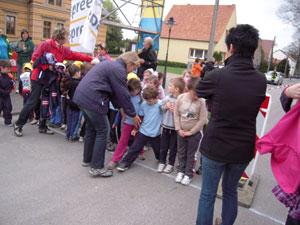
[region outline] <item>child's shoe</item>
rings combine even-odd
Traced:
[[[12,127],[14,125],[11,123],[7,123],[9,124],[5,124],[5,126]]]
[[[183,181],[184,173],[180,172],[178,172],[176,178],[175,177],[175,182],[180,183],[181,183],[182,179]]]
[[[158,173],[162,173],[165,167],[165,164],[161,163],[159,163],[157,170]]]
[[[192,180],[189,176],[185,175],[182,180],[181,183],[182,184],[188,186],[190,184],[191,180]]]
[[[138,157],[140,160],[145,160],[146,158],[145,159],[145,154],[144,153],[140,153]]]
[[[120,164],[118,162],[110,161],[107,167],[108,170],[113,170]]]
[[[80,136],[79,138],[79,142],[83,142],[84,141],[84,137]]]
[[[164,167],[163,173],[169,174],[169,173],[173,172],[173,166],[168,164],[165,168]]]
[[[124,171],[128,170],[129,166],[128,168],[128,165],[123,162],[121,162],[119,166],[118,165],[117,170],[121,172],[126,172]]]
[[[31,125],[35,125],[40,121],[35,119],[34,119],[30,122]]]
[[[196,170],[196,174],[198,175],[202,175],[202,166],[200,164],[200,168],[199,166],[198,170]]]
[[[15,123],[14,125],[14,134],[15,132],[16,136],[21,137],[23,135],[22,132],[22,128],[18,127]]]
[[[63,125],[59,128],[62,130],[64,130],[66,128],[66,124],[61,124]]]

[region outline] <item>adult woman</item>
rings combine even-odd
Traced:
[[[108,54],[108,50],[109,50],[106,44],[104,43],[99,43],[97,46],[97,51],[98,55],[95,57],[98,58],[100,62],[107,60],[109,60],[110,62],[111,58]]]
[[[139,60],[137,54],[133,52],[128,52],[123,54],[116,61],[106,61],[98,64],[92,68],[82,80],[76,89],[73,100],[80,108],[86,121],[86,134],[84,142],[84,153],[82,166],[91,166],[89,173],[94,176],[108,177],[113,175],[112,171],[109,171],[104,168],[105,153],[109,131],[109,123],[107,115],[110,100],[114,106],[119,108],[123,108],[126,114],[133,118],[134,125],[139,126],[140,121],[130,100],[130,95],[127,86],[127,74],[135,70],[139,65]]]
[[[18,43],[18,45],[16,48],[16,52],[18,53],[17,62],[17,70],[19,86],[15,93],[19,93],[18,92],[22,93],[22,83],[20,80],[20,76],[22,72],[23,64],[29,62],[30,62],[32,53],[33,53],[34,49],[34,44],[29,35],[28,31],[25,29],[24,28],[21,32],[21,39]]]
[[[153,48],[153,39],[150,37],[146,37],[144,40],[143,45],[143,49],[141,53],[139,54],[140,68],[139,68],[137,73],[138,77],[142,80],[144,71],[151,68],[155,71],[157,66],[157,56]]]
[[[55,28],[52,39],[46,41],[41,43],[34,52],[32,56],[32,59],[34,62],[44,55],[44,53],[52,53],[58,62],[63,62],[63,60],[73,60],[86,61],[90,62],[93,58],[87,55],[72,51],[68,48],[62,45],[66,44],[68,33],[64,27],[60,26]],[[22,128],[26,123],[32,110],[36,105],[40,97],[42,88],[42,84],[38,83],[38,75],[40,71],[40,68],[36,68],[32,70],[31,79],[31,84],[32,86],[31,95],[21,111],[19,117],[14,126],[14,131],[17,136],[20,137],[22,136]],[[40,133],[53,134],[53,130],[49,130],[47,126],[40,123],[39,129]],[[45,70],[49,68],[49,70],[53,70],[53,68],[47,64],[41,66],[42,69]]]
[[[0,28],[0,60],[3,59],[7,59],[7,60],[11,58],[12,54],[11,47],[6,35],[2,34],[2,30]]]

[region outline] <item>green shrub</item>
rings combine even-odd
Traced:
[[[187,64],[185,63],[176,62],[168,61],[167,64],[167,66],[174,67],[183,68],[187,68]],[[165,60],[158,60],[158,65],[163,66],[165,66]]]

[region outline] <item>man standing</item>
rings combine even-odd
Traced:
[[[222,219],[218,218],[215,224],[234,224],[237,214],[237,188],[238,182],[247,166],[254,156],[256,133],[256,119],[260,106],[265,99],[266,85],[266,79],[263,74],[254,69],[252,60],[259,41],[258,30],[249,25],[240,25],[230,29],[226,40],[227,50],[225,63],[225,67],[219,70],[212,71],[202,80],[198,83],[197,90],[197,96],[211,100],[211,118],[206,129],[200,148],[202,155],[202,166],[203,170],[202,187],[198,208],[197,225],[211,225],[213,220],[214,204],[220,178],[223,174],[222,188],[223,194]]]
[[[31,58],[31,56],[34,50],[34,46],[33,42],[29,36],[29,34],[27,30],[25,29],[23,29],[21,33],[21,39],[18,43],[18,44],[16,48],[16,52],[18,53],[17,61],[17,65],[18,83],[18,88],[16,91],[16,93],[22,93],[22,83],[20,79],[20,76],[22,72],[22,68],[24,63],[30,62]]]

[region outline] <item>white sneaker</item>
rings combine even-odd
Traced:
[[[173,170],[173,166],[168,164],[165,168],[164,167],[163,173],[167,173],[168,174],[172,172]]]
[[[59,128],[62,130],[64,130],[66,128],[66,124],[61,124],[63,125]]]
[[[165,167],[165,164],[159,163],[157,170],[158,173],[162,173]]]
[[[38,120],[34,119],[29,123],[32,125],[34,125],[38,123],[40,121]]]
[[[186,175],[185,175],[182,180],[181,183],[181,184],[186,185],[186,186],[190,184],[192,179],[188,176]]]
[[[175,182],[180,183],[182,180],[184,176],[184,173],[180,172],[178,172],[176,178],[175,177]]]
[[[84,142],[84,137],[80,136],[79,138],[79,142]]]

